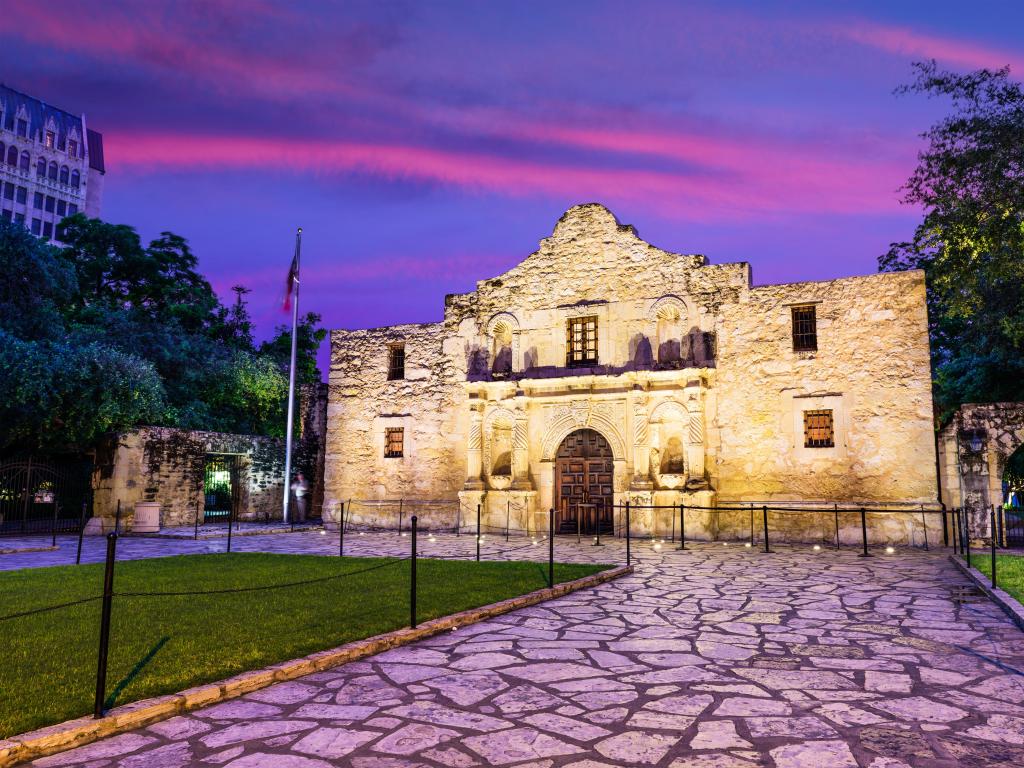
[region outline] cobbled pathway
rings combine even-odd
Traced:
[[[322,673],[277,685],[228,702],[34,762],[35,766],[166,768],[191,765],[239,768],[397,768],[495,765],[537,768],[640,766],[680,768],[853,768],[938,768],[1024,765],[1024,635],[956,571],[943,552],[904,551],[862,559],[853,552],[780,547],[772,555],[735,545],[691,544],[687,553],[645,542],[634,544],[635,575]],[[336,552],[337,536],[312,533],[236,538],[237,550]],[[393,533],[346,537],[346,554],[404,554],[409,542]],[[559,560],[622,561],[621,541],[599,548],[558,540]],[[469,554],[473,537],[440,536],[424,543],[425,552]],[[222,551],[223,541],[175,542],[179,552]],[[121,541],[123,556],[146,556],[151,540]],[[484,557],[497,557],[512,546],[495,536],[484,544]],[[510,556],[540,558],[528,543]],[[38,562],[66,552],[17,555]]]

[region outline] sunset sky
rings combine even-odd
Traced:
[[[136,226],[147,239],[168,228],[190,239],[204,271],[227,301],[236,282],[253,288],[249,304],[262,336],[285,319],[278,306],[297,225],[304,228],[303,309],[320,312],[327,327],[357,327],[441,319],[444,293],[467,291],[525,258],[571,204],[601,201],[650,242],[672,251],[706,254],[713,262],[750,261],[757,284],[870,273],[890,242],[909,237],[919,213],[899,204],[899,187],[913,168],[921,131],[948,108],[944,103],[892,93],[911,76],[910,62],[930,58],[956,71],[1009,65],[1016,78],[1024,74],[1024,3],[1018,2],[539,2],[323,2],[240,0],[233,2],[49,2],[5,0],[0,18],[1,78],[6,84],[76,113],[104,134],[107,169],[103,219]]]

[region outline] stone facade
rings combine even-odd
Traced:
[[[481,504],[488,523],[542,530],[566,487],[561,462],[566,438],[587,429],[599,433],[607,447],[608,498],[617,504],[702,506],[755,501],[876,506],[891,503],[937,506],[924,277],[920,271],[753,288],[748,263],[711,265],[704,256],[669,253],[642,240],[601,205],[591,204],[570,208],[536,252],[501,276],[479,282],[474,292],[446,297],[442,322],[333,332],[325,468],[325,505],[329,509],[348,499],[459,499],[467,516]],[[815,307],[817,342],[815,351],[794,352],[793,306]],[[573,366],[568,358],[569,336],[583,319],[596,329],[595,361]],[[829,412],[834,446],[807,448],[804,412]],[[730,525],[726,516],[695,511],[688,518],[687,535],[709,536]],[[636,530],[664,529],[669,523],[654,510],[636,509]],[[402,457],[385,458],[386,430],[402,428]],[[404,376],[389,379],[389,356],[396,345],[404,348]],[[907,530],[887,531],[887,539],[910,538]]]
[[[1002,482],[1006,464],[1017,449],[1024,445],[1024,403],[1015,402],[964,404],[959,408],[954,417],[940,432],[938,438],[938,460],[942,502],[949,508],[962,508],[966,509],[972,538],[986,538],[991,535],[989,511],[993,505],[1000,506],[1004,501]]]
[[[0,217],[23,224],[39,237],[60,242],[58,228],[62,218],[81,211],[93,218],[100,216],[105,168],[102,134],[87,127],[85,116],[72,114],[0,84]]]
[[[211,455],[236,457],[238,490],[236,514],[238,519],[279,519],[281,515],[284,465],[284,441],[276,438],[209,432],[188,431],[161,427],[147,427],[114,438],[104,450],[98,451],[94,477],[93,528],[106,531],[112,528],[118,502],[120,502],[122,527],[131,530],[135,504],[144,501],[154,501],[160,504],[161,526],[192,525],[204,501],[204,473],[207,457]]]

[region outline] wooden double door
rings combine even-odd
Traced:
[[[555,480],[557,519],[557,530],[562,533],[580,533],[593,534],[599,530],[603,533],[611,533],[613,529],[613,478],[614,468],[611,447],[605,438],[593,429],[581,429],[570,434],[563,441],[556,455]]]

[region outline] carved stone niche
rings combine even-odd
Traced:
[[[531,489],[528,471],[527,437],[526,430],[527,426],[525,413],[511,411],[503,407],[497,407],[490,411],[484,420],[482,443],[482,464],[488,487],[493,490],[506,490],[510,489],[525,490]]]
[[[687,450],[689,414],[683,404],[670,400],[661,403],[653,411],[650,418],[650,473],[656,489],[663,490],[672,490],[682,488],[687,484],[688,476]]]

